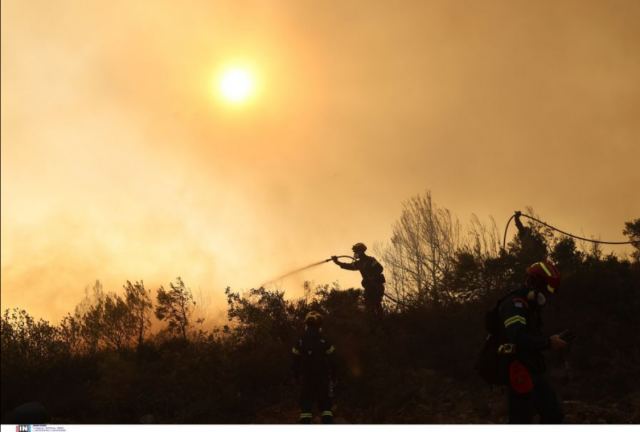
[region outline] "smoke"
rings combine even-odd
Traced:
[[[529,205],[558,226],[611,239],[620,238],[623,222],[640,214],[637,172],[640,56],[638,50],[640,6],[633,2],[494,2],[462,5],[450,2],[407,2],[397,8],[355,0],[329,6],[315,2],[191,2],[186,6],[169,1],[91,3],[76,1],[2,2],[2,251],[2,307],[23,306],[36,315],[56,320],[81,300],[83,287],[99,278],[107,290],[118,290],[125,281],[143,279],[151,289],[181,276],[188,285],[211,294],[211,309],[224,305],[223,289],[247,290],[286,268],[298,268],[320,256],[336,254],[358,241],[372,244],[387,239],[404,200],[426,189],[456,214],[495,215],[499,227],[515,209]],[[251,58],[265,87],[254,105],[243,111],[228,111],[211,95],[211,79],[218,65],[234,57]],[[357,276],[330,266],[316,266],[281,281],[289,296],[299,294],[306,278],[357,285]]]

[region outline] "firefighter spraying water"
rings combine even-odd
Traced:
[[[361,284],[364,290],[365,307],[368,315],[373,319],[379,319],[383,313],[382,304],[385,288],[385,278],[383,272],[383,266],[373,257],[365,253],[367,249],[366,245],[359,242],[352,246],[353,256],[343,255],[331,257],[288,272],[261,285],[263,286],[277,282],[287,277],[323,264],[332,261],[343,269],[354,271],[359,271],[362,277]],[[344,262],[339,260],[344,259],[350,260],[350,262]]]
[[[263,283],[261,286],[272,284],[290,276],[317,266],[319,266],[332,260],[334,257],[330,257],[332,258],[325,259],[305,266],[288,272],[275,278]],[[334,258],[344,258],[353,260],[354,258],[350,256],[345,255],[341,255]]]
[[[383,266],[373,257],[366,254],[367,246],[362,243],[356,243],[352,248],[354,255],[354,261],[350,263],[341,263],[335,255],[331,258],[335,263],[343,269],[354,271],[360,271],[362,278],[361,284],[364,290],[365,305],[367,313],[371,319],[380,319],[383,313],[382,304],[384,293],[384,285],[386,281],[383,272]]]

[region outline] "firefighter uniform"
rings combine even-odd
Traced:
[[[383,272],[383,267],[374,257],[362,254],[360,258],[351,263],[335,262],[343,269],[355,271],[360,271],[362,278],[361,282],[364,292],[365,305],[368,313],[379,318],[382,314],[382,301],[384,293],[384,289],[385,278]]]
[[[322,423],[333,423],[331,387],[335,374],[334,346],[326,340],[318,328],[308,328],[292,348],[294,376],[301,382],[300,405],[301,410],[300,417],[300,423],[312,423],[313,409],[315,403],[321,412]]]
[[[539,414],[541,423],[562,423],[563,415],[555,393],[549,384],[545,376],[546,369],[543,351],[549,348],[549,338],[542,334],[541,308],[536,301],[527,297],[529,290],[525,287],[514,291],[501,302],[498,309],[503,328],[503,336],[504,344],[500,345],[498,352],[507,358],[506,364],[509,383],[509,423],[531,423],[534,411]]]

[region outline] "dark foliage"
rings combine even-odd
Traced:
[[[308,311],[317,309],[326,315],[324,331],[334,343],[341,368],[336,393],[337,415],[349,423],[481,423],[505,421],[504,395],[498,390],[488,388],[474,375],[473,364],[484,337],[483,315],[512,283],[518,283],[531,254],[549,253],[565,276],[558,296],[547,306],[545,325],[550,334],[569,327],[578,336],[567,353],[548,355],[551,377],[564,401],[568,422],[640,422],[640,264],[636,253],[631,261],[595,251],[579,251],[571,238],[554,238],[532,226],[536,241],[525,246],[515,239],[503,253],[484,256],[464,247],[453,254],[448,268],[429,289],[448,289],[447,301],[427,301],[419,295],[401,307],[389,303],[384,321],[372,326],[364,316],[362,290],[323,285],[303,299],[285,300],[284,293],[258,288],[243,294],[226,289],[228,325],[212,331],[195,330],[190,316],[193,300],[182,280],[158,291],[155,315],[168,323],[168,331],[149,334],[150,296],[141,282],[125,284],[125,297],[103,293],[99,288],[57,326],[33,318],[25,310],[5,310],[1,324],[2,372],[2,413],[34,399],[46,405],[54,423],[289,423],[297,419],[297,391],[290,374],[290,349]],[[627,224],[625,233],[637,240],[639,220]],[[430,298],[439,298],[432,290]]]

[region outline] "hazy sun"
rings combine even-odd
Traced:
[[[251,71],[245,68],[237,67],[232,67],[223,71],[219,78],[218,87],[220,94],[224,100],[232,104],[240,104],[246,102],[252,96],[255,91],[255,78]]]

